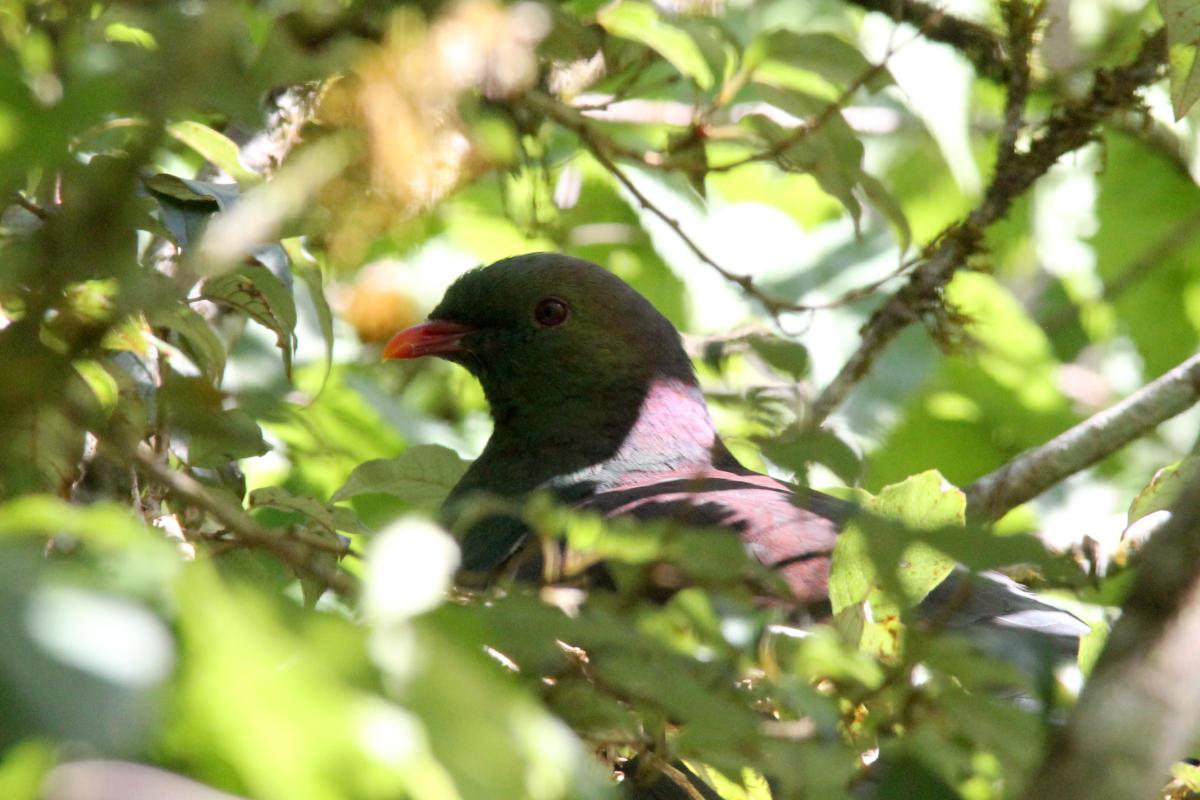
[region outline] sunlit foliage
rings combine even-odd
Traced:
[[[1049,5],[1057,19],[1020,0],[949,4],[957,29],[899,2],[491,2],[17,2],[0,3],[0,759],[0,798],[35,798],[56,765],[93,757],[137,761],[261,800],[609,798],[635,786],[729,800],[847,797],[873,787],[882,796],[993,798],[1019,795],[1054,721],[1077,695],[1076,664],[1027,674],[910,611],[959,562],[974,570],[1008,566],[1094,624],[1077,665],[1088,670],[1126,589],[1138,538],[1119,545],[1126,524],[1161,514],[1194,471],[1196,413],[1184,415],[984,529],[967,525],[966,486],[1187,359],[1200,340],[1200,192],[1194,180],[1197,139],[1194,5],[1118,0]],[[381,365],[379,342],[422,317],[456,275],[481,263],[532,250],[560,250],[598,262],[630,282],[683,330],[722,433],[744,464],[853,499],[881,515],[850,530],[838,545],[831,619],[806,629],[766,596],[779,587],[729,536],[573,515],[537,496],[517,510],[559,558],[540,584],[456,585],[457,545],[436,523],[439,504],[488,436],[483,394],[465,373],[441,362]],[[956,236],[968,243],[942,284],[908,310],[904,331],[830,408],[820,401],[882,303]],[[1068,128],[1092,89],[1135,58],[1165,19],[1171,80],[1144,80],[1079,131]],[[1014,164],[1063,131],[1082,137],[1007,198],[1011,208],[976,231],[957,224],[1004,190]],[[591,591],[581,576],[603,559],[614,586]],[[669,599],[647,591],[664,569],[679,580]],[[1195,767],[1179,765],[1175,785],[1200,789]]]

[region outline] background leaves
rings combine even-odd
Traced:
[[[839,798],[874,784],[883,796],[998,798],[1019,795],[1053,717],[1073,702],[1072,684],[1024,674],[951,633],[910,620],[908,610],[958,563],[980,570],[1022,562],[1014,576],[1051,592],[1095,626],[1082,660],[1088,670],[1136,565],[1141,521],[1161,515],[1194,465],[1196,412],[1181,416],[985,529],[966,525],[962,487],[1170,369],[1200,343],[1200,274],[1195,270],[1196,8],[1185,2],[1076,4],[1066,21],[1051,3],[1028,37],[1008,29],[1034,7],[1017,0],[927,16],[921,4],[868,2],[403,4],[343,3],[97,4],[87,10],[55,1],[7,4],[0,34],[0,552],[0,797],[34,797],[59,764],[95,757],[146,763],[251,798],[607,798],[639,790],[679,792],[683,768],[721,798]],[[458,549],[434,523],[437,508],[487,439],[486,401],[469,375],[447,363],[379,364],[380,341],[421,319],[460,272],[529,250],[558,250],[597,261],[630,283],[682,329],[725,440],[746,465],[852,498],[879,514],[839,540],[831,620],[796,619],[771,601],[779,585],[726,534],[570,515],[543,498],[504,506],[533,529],[548,563],[539,581],[450,586]],[[813,399],[833,379],[889,298],[953,237],[986,190],[1091,99],[1165,22],[1171,77],[1103,107],[1104,127],[1073,132],[1080,145],[1045,163],[1002,220],[980,229],[949,279],[905,309],[905,329],[818,428]],[[1019,687],[1034,706],[997,697],[996,686]],[[1006,55],[1031,45],[1027,70]]]

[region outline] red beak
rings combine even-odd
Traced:
[[[477,329],[454,321],[432,320],[408,328],[396,334],[386,345],[383,352],[383,359],[411,359],[424,356],[460,352],[464,349],[461,344],[461,338]]]

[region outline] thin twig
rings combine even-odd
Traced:
[[[333,541],[312,534],[300,527],[294,526],[281,533],[314,549],[330,553],[341,557],[350,556],[361,559],[362,555],[359,551],[355,550],[339,538]],[[230,530],[222,530],[206,534],[201,534],[203,538],[215,542],[249,546],[254,546],[236,539],[225,538],[231,536],[237,537],[236,533]]]
[[[906,326],[942,309],[941,294],[950,279],[980,247],[985,229],[1005,215],[1011,204],[1064,155],[1093,140],[1095,127],[1115,112],[1133,103],[1135,92],[1158,77],[1165,58],[1165,36],[1162,30],[1149,37],[1132,63],[1114,70],[1097,70],[1092,90],[1082,100],[1067,105],[1047,121],[1026,152],[1014,154],[1003,172],[997,171],[981,202],[966,219],[951,226],[925,249],[925,262],[914,271],[907,283],[878,308],[863,328],[861,344],[814,402],[810,425],[817,426],[845,401],[853,387],[868,374],[883,351]]]
[[[209,492],[205,486],[188,475],[167,468],[148,446],[139,445],[131,458],[143,472],[172,493],[207,512],[236,535],[244,543],[270,553],[302,576],[320,581],[343,596],[352,597],[358,593],[358,580],[345,571],[312,558],[314,548],[308,544],[268,530],[260,526],[241,509],[219,496]]]
[[[32,214],[43,221],[48,220],[51,216],[50,212],[28,199],[21,192],[16,192],[14,195],[15,204]]]
[[[1035,497],[1062,480],[1092,465],[1150,431],[1162,422],[1183,412],[1200,400],[1200,354],[1197,354],[1110,408],[1096,414],[1046,443],[1021,455],[998,469],[979,479],[966,489],[972,515],[989,519],[998,519],[1013,508]]]

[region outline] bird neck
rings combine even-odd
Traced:
[[[539,487],[565,492],[585,485],[590,491],[610,488],[649,474],[703,470],[712,466],[714,459],[726,456],[701,392],[695,382],[671,377],[654,379],[637,391],[624,386],[556,408],[509,408],[496,415],[494,432],[470,476],[475,488],[511,494],[514,489],[522,493]]]

